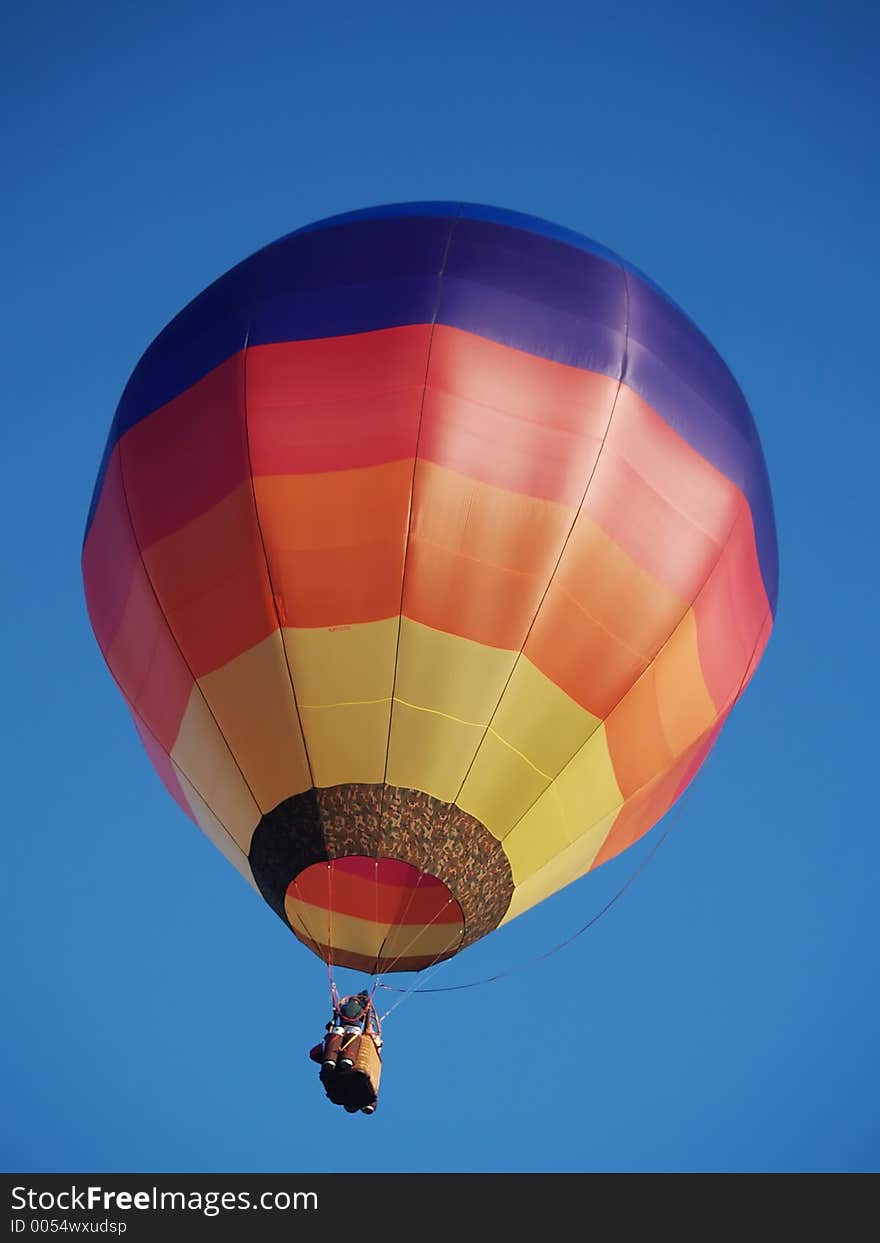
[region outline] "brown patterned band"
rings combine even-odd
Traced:
[[[466,921],[462,949],[496,928],[507,910],[514,889],[510,865],[499,841],[476,819],[453,804],[444,803],[423,792],[386,785],[348,784],[305,792],[285,800],[261,819],[252,841],[249,858],[255,881],[267,902],[287,924],[284,901],[289,884],[302,870],[314,863],[354,855],[399,859],[441,880],[458,901]]]

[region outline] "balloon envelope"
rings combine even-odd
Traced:
[[[137,365],[116,411],[89,515],[82,561],[88,606],[97,639],[155,768],[173,797],[308,947],[326,960],[367,971],[414,970],[451,955],[631,845],[664,814],[693,777],[761,657],[772,626],[778,572],[772,503],[760,443],[745,400],[725,364],[690,320],[648,278],[591,241],[536,219],[468,204],[396,205],[334,218],[291,234],[246,260],[202,293],[162,332]]]

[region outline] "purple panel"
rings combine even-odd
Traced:
[[[438,321],[553,361],[620,378],[623,366],[626,317],[625,273],[611,261],[543,236],[483,221],[459,220],[454,228],[443,279]]]

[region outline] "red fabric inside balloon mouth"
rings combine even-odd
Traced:
[[[465,931],[462,909],[441,879],[398,859],[351,856],[313,864],[302,871],[287,887],[284,910],[296,935],[324,958],[336,964],[369,971],[418,970],[455,952]]]

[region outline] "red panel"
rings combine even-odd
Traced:
[[[749,683],[755,672],[762,657],[774,625],[774,616],[769,610],[761,627],[755,649],[752,655],[742,690]]]
[[[769,607],[758,560],[750,511],[743,500],[738,519],[719,562],[694,605],[700,660],[707,687],[717,707],[725,709],[741,686],[761,631],[768,619]]]
[[[251,347],[247,354],[247,403],[251,459],[254,475],[309,473],[364,467],[414,457],[421,401],[426,371],[430,325],[415,325],[342,337]]]
[[[681,774],[679,782],[673,794],[671,802],[677,801],[686,790],[693,780],[715,744],[728,715],[727,711],[719,719],[716,724],[708,733],[703,742],[698,742],[684,770]]]
[[[434,332],[418,457],[504,489],[557,501],[576,508],[580,503],[610,417],[617,382],[607,377],[542,359],[441,324]]]
[[[448,889],[440,879],[427,873],[421,872],[413,866],[401,860],[390,858],[376,858],[364,856],[347,856],[333,860],[334,877],[344,873],[373,882],[377,877],[377,864],[379,869],[378,876],[381,883],[401,888],[440,889],[449,897]]]
[[[110,457],[101,495],[83,552],[82,565],[87,605],[92,625],[101,650],[106,653],[120,625],[134,574],[140,563],[140,554],[135,542],[121,481],[118,452],[116,447]]]
[[[693,615],[690,611],[683,624],[673,632],[652,664],[613,710],[606,721],[606,733],[610,756],[621,791],[626,798],[660,775],[717,720],[717,711],[707,691],[699,660]]]
[[[120,627],[104,656],[131,707],[142,719],[164,749],[170,753],[176,740],[180,724],[194,684],[193,679],[167,626],[143,567],[139,565],[136,570]]]
[[[743,502],[742,494],[732,483],[691,448],[650,408],[624,385],[618,397],[609,433],[584,504],[584,512],[633,557],[639,566],[686,601],[692,603],[716,561]]]
[[[143,554],[146,566],[163,611],[189,665],[197,678],[218,669],[271,634],[278,624],[256,518],[251,483],[247,482],[184,528],[153,545]]]
[[[244,424],[242,354],[237,354],[172,401],[132,427],[120,440],[125,487],[139,545],[143,548],[177,530],[215,504],[250,476]]]
[[[461,924],[463,918],[459,905],[453,901],[447,887],[433,877],[424,877],[414,868],[396,861],[368,859],[357,860],[368,869],[365,875],[342,867],[354,861],[346,859],[333,862],[332,870],[324,863],[313,864],[298,875],[288,888],[288,895],[322,909],[378,923],[406,926]],[[408,871],[403,884],[393,883],[394,868],[384,866],[389,862]]]
[[[160,779],[168,792],[188,817],[196,823],[192,810],[185,796],[174,766],[169,757],[137,715],[132,713],[135,726],[141,741]]]

